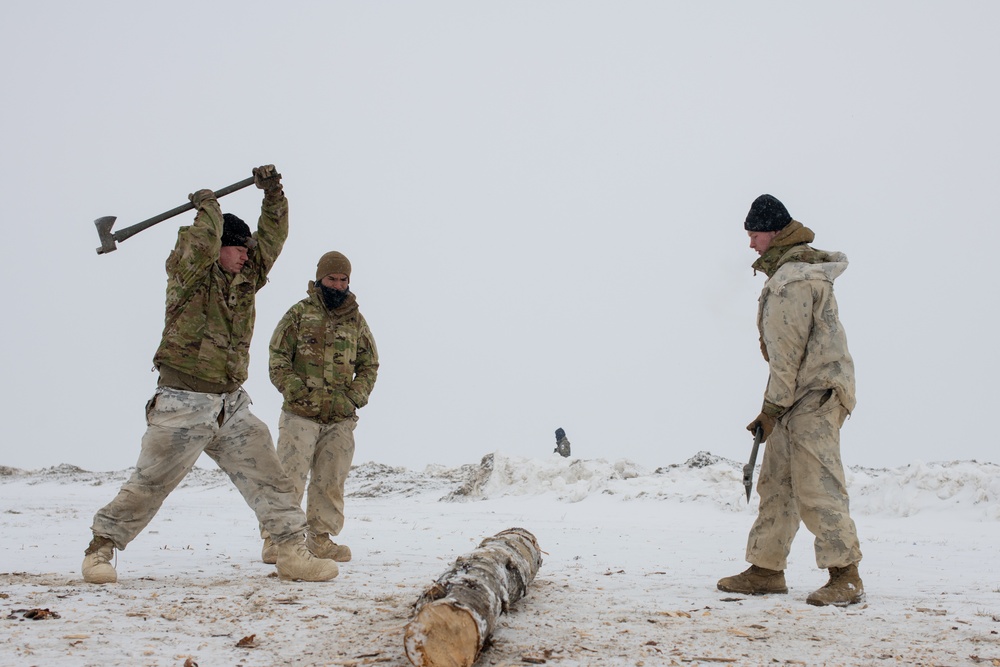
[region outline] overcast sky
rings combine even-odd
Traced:
[[[754,276],[743,220],[754,197],[770,192],[816,234],[815,247],[846,252],[851,264],[835,287],[857,370],[859,406],[841,434],[844,462],[878,467],[955,458],[997,462],[997,251],[1000,171],[999,3],[983,2],[399,2],[348,2],[17,3],[7,8],[0,32],[4,90],[1,195],[6,208],[2,343],[4,420],[0,464],[32,469],[66,463],[100,471],[133,466],[145,426],[143,407],[156,386],[150,362],[162,331],[166,257],[189,213],[160,224],[99,257],[93,219],[114,214],[117,230],[187,202],[187,193],[241,181],[256,165],[274,163],[283,175],[291,212],[290,237],[259,300],[248,388],[256,412],[275,432],[281,399],[267,378],[267,341],[282,313],[303,296],[320,254],[336,248],[353,262],[352,287],[377,339],[382,365],[370,405],[362,410],[355,459],[408,466],[471,463],[495,449],[517,456],[550,456],[560,426],[581,458],[626,458],[651,466],[680,462],[701,450],[744,460],[752,443],[744,427],[759,411],[768,369],[759,354],[755,318],[763,275]],[[222,209],[255,221],[260,193],[251,187],[222,200]]]

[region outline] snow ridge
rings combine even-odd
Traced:
[[[682,464],[666,465],[651,471],[626,459],[619,460],[564,458],[555,454],[548,457],[532,459],[508,456],[498,451],[485,455],[478,465],[468,464],[456,467],[429,465],[422,472],[368,461],[353,467],[347,485],[347,495],[356,498],[381,498],[429,495],[443,502],[466,502],[512,496],[546,496],[565,503],[577,503],[598,495],[624,502],[658,501],[705,504],[728,511],[745,512],[748,508],[742,483],[742,463],[700,451]],[[907,517],[922,513],[960,512],[966,519],[1000,521],[1000,465],[971,461],[950,461],[930,463],[919,462],[893,469],[850,467],[846,472],[853,514]],[[0,484],[17,479],[33,484],[58,484],[119,485],[132,471],[92,472],[67,464],[62,465],[29,472],[0,465]],[[183,482],[182,487],[216,487],[230,484],[225,474],[217,469],[195,468]],[[755,492],[748,507],[755,510],[758,499]]]

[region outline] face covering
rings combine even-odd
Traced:
[[[338,290],[329,288],[321,282],[317,283],[319,287],[322,298],[327,308],[334,310],[344,303],[349,293],[349,290]]]

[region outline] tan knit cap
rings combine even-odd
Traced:
[[[326,276],[335,273],[347,275],[349,279],[351,272],[351,264],[347,257],[341,253],[336,251],[332,251],[324,254],[320,259],[317,266],[316,281],[320,280]]]

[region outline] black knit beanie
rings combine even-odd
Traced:
[[[242,246],[248,248],[252,248],[257,244],[253,238],[249,226],[242,220],[235,215],[230,213],[223,214],[223,233],[221,239],[221,246]]]
[[[779,231],[788,225],[793,220],[784,205],[776,198],[769,194],[763,194],[753,202],[745,221],[745,230],[755,232],[764,232]]]

